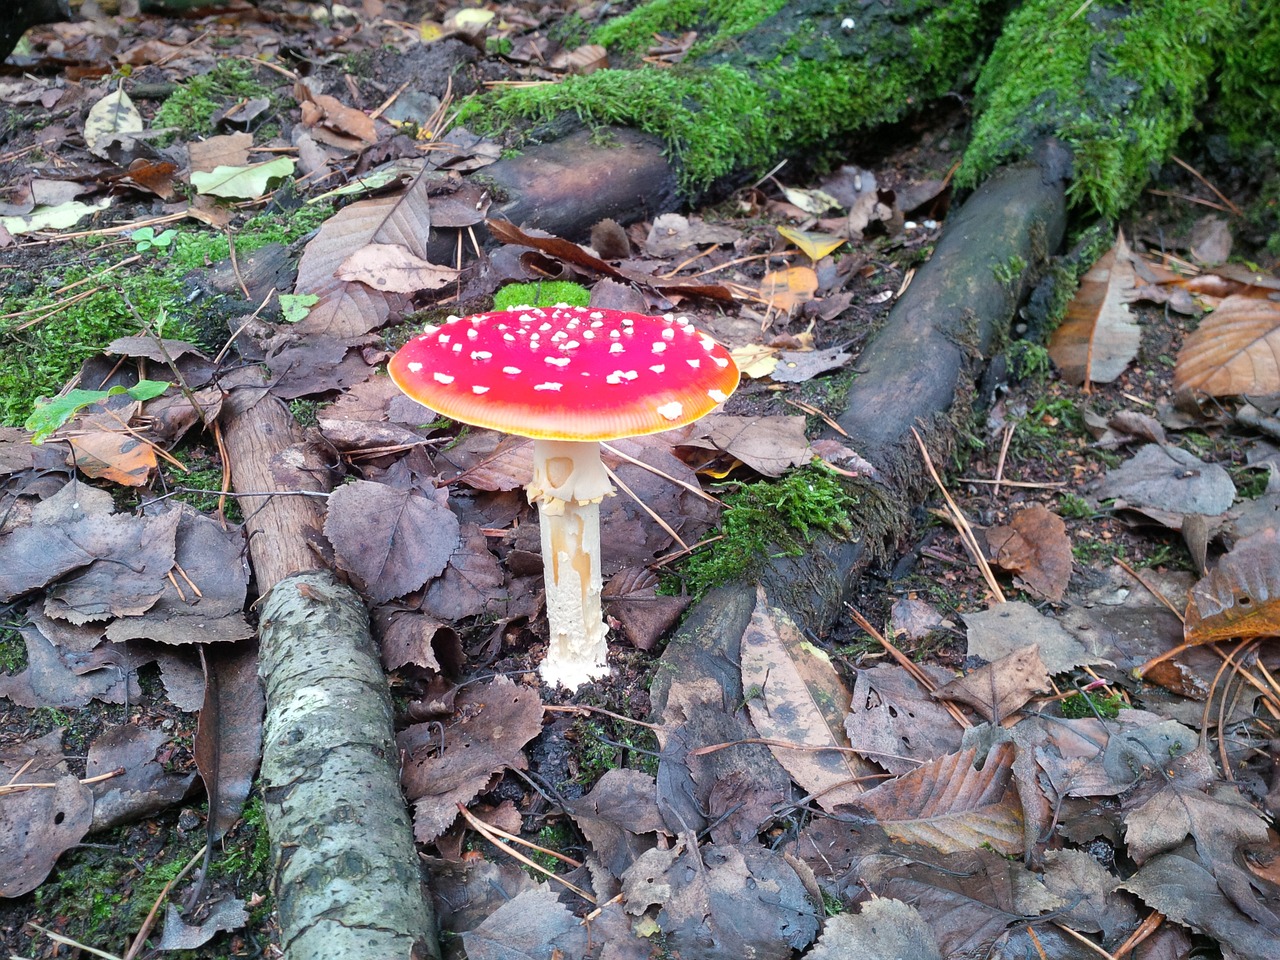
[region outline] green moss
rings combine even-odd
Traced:
[[[649,0],[627,14],[610,20],[595,31],[592,40],[611,48],[634,53],[642,52],[653,44],[655,33],[682,33],[689,30],[697,30],[704,46],[707,36],[723,39],[739,35],[756,26],[780,10],[788,0]]]
[[[1129,706],[1120,694],[1115,692],[1105,696],[1079,691],[1060,702],[1060,708],[1064,717],[1072,719],[1080,719],[1098,716],[1108,719],[1116,719],[1120,709]]]
[[[1236,5],[1228,0],[1147,0],[1143,2],[1081,5],[1050,0],[1029,0],[1012,13],[977,83],[975,103],[977,115],[973,136],[957,180],[970,186],[989,174],[998,164],[1028,155],[1045,137],[1056,136],[1071,148],[1074,158],[1073,201],[1113,217],[1135,198],[1155,167],[1165,161],[1179,136],[1194,124],[1223,41],[1236,26]]]
[[[1047,383],[1053,371],[1053,363],[1046,348],[1040,345],[1027,340],[1018,340],[1010,344],[1006,351],[1010,376],[1019,381],[1030,381],[1035,384]]]
[[[1096,512],[1089,502],[1077,494],[1068,492],[1061,495],[1058,502],[1058,512],[1064,519],[1088,519],[1094,516]]]
[[[691,594],[700,596],[714,586],[753,576],[771,555],[799,556],[819,531],[843,536],[853,530],[848,514],[858,502],[849,495],[834,474],[821,466],[809,466],[777,481],[764,481],[740,486],[736,491],[723,498],[726,508],[721,519],[720,532],[722,539],[711,544],[708,549],[692,555],[680,566],[679,574]]]
[[[573,741],[578,744],[576,782],[585,787],[590,787],[609,770],[626,767],[656,774],[658,745],[652,730],[611,720],[582,720],[575,723]]]
[[[270,89],[256,79],[257,71],[254,65],[242,60],[220,59],[209,73],[194,76],[180,85],[179,89],[168,97],[157,111],[151,125],[156,128],[174,128],[178,135],[187,138],[215,133],[212,117],[218,110],[234,101],[267,96]]]
[[[586,307],[590,301],[590,291],[579,284],[566,281],[550,281],[539,283],[517,283],[506,285],[494,295],[494,310],[501,310],[519,306],[531,306],[540,307],[566,304],[571,306]]]
[[[530,133],[570,115],[588,126],[619,125],[644,130],[663,139],[687,193],[696,195],[726,177],[763,171],[782,156],[807,150],[818,161],[843,156],[841,138],[868,126],[898,120],[924,99],[940,96],[959,83],[979,55],[990,0],[968,0],[916,9],[910,3],[863,9],[858,29],[843,30],[841,5],[805,0],[784,5],[765,22],[722,51],[708,47],[700,58],[671,69],[602,70],[585,77],[570,77],[558,84],[512,89],[470,100],[460,107],[460,121],[489,134]]]
[[[1249,0],[1241,5],[1245,9],[1244,20],[1236,34],[1237,42],[1223,45],[1220,94],[1214,121],[1226,128],[1232,143],[1237,146],[1255,146],[1261,141],[1280,143],[1280,5],[1268,0]]]

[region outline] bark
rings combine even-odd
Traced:
[[[410,822],[399,783],[391,700],[360,595],[328,572],[318,551],[324,514],[319,497],[278,495],[241,497],[251,558],[262,597],[259,671],[266,687],[267,710],[261,775],[283,949],[288,960],[391,960],[439,957],[431,905],[422,888]],[[260,381],[233,390],[224,409],[226,453],[236,491],[243,494],[327,489],[325,465],[305,446],[300,429],[282,402],[268,394]]]

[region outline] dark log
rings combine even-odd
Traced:
[[[301,430],[283,403],[268,393],[262,380],[233,389],[224,407],[225,448],[235,490],[241,494],[250,553],[261,596],[260,665],[267,701],[261,778],[283,949],[288,960],[403,960],[439,957],[432,906],[422,887],[410,821],[399,782],[391,699],[363,602],[357,592],[326,570],[317,549],[325,517],[320,498],[295,494],[327,490],[325,465],[307,448]]]

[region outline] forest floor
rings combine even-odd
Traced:
[[[444,126],[457,99],[487,83],[554,79],[577,47],[559,48],[569,12],[589,26],[600,8],[502,4],[458,27],[440,7],[389,1],[375,13],[332,18],[320,4],[233,4],[187,17],[121,17],[38,28],[0,79],[0,213],[0,538],[21,527],[73,477],[110,495],[102,511],[152,521],[159,503],[183,502],[238,544],[218,437],[173,396],[98,398],[59,420],[37,398],[172,377],[178,367],[202,398],[232,366],[267,355],[283,396],[329,460],[336,484],[355,480],[401,490],[447,489],[462,535],[447,572],[374,612],[383,630],[410,612],[419,637],[412,656],[385,647],[401,728],[450,719],[465,687],[500,676],[534,687],[545,644],[535,526],[518,489],[523,460],[493,437],[399,411],[381,365],[424,322],[487,308],[500,285],[532,278],[528,248],[502,245],[482,270],[468,250],[460,271],[403,310],[412,318],[346,335],[335,351],[266,337],[312,304],[290,296],[300,250],[345,242],[322,228],[345,201],[332,191],[362,182],[394,191],[427,160],[446,179],[496,160],[502,149]],[[1267,285],[1278,264],[1249,210],[1256,197],[1243,171],[1212,166],[1202,149],[1166,167],[1122,225],[1143,287],[1147,271],[1174,268],[1221,280],[1170,304],[1138,296],[1128,308],[1141,342],[1111,382],[1073,385],[1062,380],[1044,344],[1012,337],[991,366],[945,483],[995,563],[1000,590],[1088,633],[1087,610],[1122,607],[1138,626],[1109,624],[1107,655],[1079,657],[1019,705],[1101,723],[1132,707],[1185,724],[1258,810],[1276,813],[1274,650],[1251,650],[1234,685],[1219,675],[1220,656],[1196,647],[1162,683],[1135,680],[1131,669],[1182,642],[1188,591],[1227,548],[1273,521],[1280,451],[1264,432],[1239,425],[1224,407],[1191,412],[1175,403],[1174,376],[1186,339],[1223,295]],[[548,248],[536,262],[596,291],[592,304],[684,312],[733,350],[746,376],[722,412],[740,428],[730,440],[693,432],[631,452],[742,510],[768,495],[806,497],[816,472],[861,470],[830,434],[863,345],[883,321],[960,201],[948,185],[971,119],[959,97],[841,150],[844,166],[833,171],[794,162],[680,217],[598,229],[591,240],[615,276]],[[106,595],[107,615],[58,614],[62,570],[0,596],[0,784],[54,758],[49,775],[85,778],[136,762],[150,771],[127,791],[99,783],[76,836],[44,831],[19,870],[1,871],[0,946],[19,957],[74,956],[69,940],[120,957],[152,954],[162,944],[190,958],[278,956],[261,799],[251,790],[239,819],[217,844],[196,890],[208,808],[196,774],[204,666],[194,643],[146,633],[112,643],[106,620],[129,620],[128,599]],[[719,509],[643,470],[619,471],[645,504],[615,498],[606,573],[639,578],[615,608],[611,676],[577,695],[544,689],[541,729],[466,797],[480,816],[581,861],[587,829],[563,813],[614,768],[656,773],[657,739],[645,725],[663,628],[639,609],[711,585]],[[995,596],[937,499],[918,506],[918,527],[861,585],[851,604],[913,661],[959,676],[1003,655],[976,656],[974,619]],[[846,692],[893,661],[851,618],[819,639]],[[1114,947],[1138,927],[1137,899],[1124,893],[1133,921],[1110,901],[1096,926],[1066,920],[1043,934],[1066,952],[1083,936]],[[493,857],[515,893],[511,862],[459,823],[421,843],[423,854],[458,862]],[[1105,869],[1130,878],[1137,867],[1114,828],[1049,845],[1088,851]],[[1142,484],[1171,485],[1212,470],[1223,479],[1172,508],[1139,504]],[[1198,931],[1238,949],[1269,941],[1264,904],[1235,928]],[[1191,934],[1167,920],[1138,956],[1182,956]],[[1143,444],[1188,453],[1176,471],[1134,464]],[[769,840],[795,839],[817,813],[798,809],[768,827]],[[187,367],[123,337],[193,344]],[[0,790],[0,825],[40,814],[12,806],[36,791]],[[361,585],[357,547],[333,538],[338,564]],[[106,431],[109,443],[30,443],[30,424],[67,441]],[[1271,903],[1272,863],[1259,855],[1249,877]],[[1223,824],[1220,832],[1271,849],[1267,831]],[[638,277],[672,277],[717,289],[706,297]],[[128,808],[114,825],[84,833],[108,805]],[[224,166],[222,196],[192,174]],[[690,562],[651,511],[695,549]],[[186,574],[217,566],[197,550]],[[1154,600],[1137,577],[1172,601],[1172,613]],[[460,932],[484,916],[448,917]]]

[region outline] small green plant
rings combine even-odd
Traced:
[[[1087,519],[1093,516],[1095,512],[1089,502],[1075,493],[1067,492],[1060,496],[1058,504],[1058,512],[1064,519]]]
[[[281,309],[282,317],[286,322],[295,323],[305,319],[312,307],[319,302],[319,296],[314,294],[280,294],[278,297]]]
[[[1062,700],[1060,706],[1063,716],[1072,719],[1081,719],[1089,717],[1100,716],[1107,719],[1115,719],[1118,715],[1119,710],[1127,706],[1122,696],[1116,691],[1105,696],[1081,690]]]
[[[1010,344],[1006,352],[1009,372],[1014,379],[1020,381],[1028,380],[1038,384],[1047,382],[1053,371],[1052,361],[1046,348],[1029,340],[1017,340]]]
[[[297,423],[304,427],[318,426],[318,415],[319,405],[316,401],[302,400],[292,400],[289,405],[290,412]]]
[[[0,623],[0,674],[16,674],[27,666],[27,657],[26,646],[21,634],[14,623]]]
[[[565,281],[549,281],[536,283],[516,283],[505,286],[494,295],[494,310],[500,310],[518,306],[544,307],[565,304],[572,306],[585,307],[589,305],[590,291],[581,285]]]
[[[167,249],[179,233],[175,229],[168,229],[157,235],[152,227],[143,227],[133,231],[129,235],[130,240],[134,242],[137,252],[144,252],[154,249]]]
[[[843,536],[851,531],[850,513],[857,501],[847,494],[834,474],[821,466],[807,466],[782,479],[742,485],[724,498],[726,508],[721,520],[721,538],[704,551],[691,555],[678,571],[692,595],[699,596],[712,587],[754,574],[774,550],[783,556],[798,556],[819,531]]]

